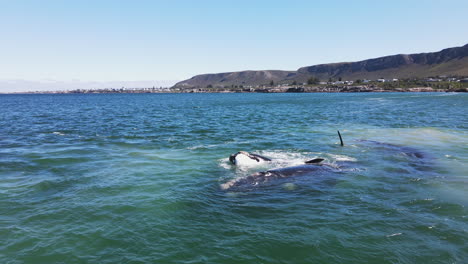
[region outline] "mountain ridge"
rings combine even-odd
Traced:
[[[336,79],[341,78],[347,80],[389,78],[422,78],[439,75],[458,76],[468,76],[468,44],[460,47],[447,48],[437,52],[432,52],[409,54],[400,54],[392,55],[352,62],[342,62],[322,64],[302,67],[295,71],[271,70],[252,70],[232,72],[201,74],[175,84],[173,88],[197,88],[211,86],[215,87],[238,86],[248,86],[269,85],[272,81],[276,84],[289,84],[293,82],[305,82],[312,77],[325,81],[329,79]]]

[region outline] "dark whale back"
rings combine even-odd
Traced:
[[[331,168],[330,167],[326,165],[310,164],[303,164],[305,165],[300,165],[296,166],[281,168],[277,169],[269,170],[265,173],[269,173],[279,178],[289,177],[294,176],[298,176],[307,175],[311,173],[323,170],[327,170]]]
[[[257,186],[257,185],[266,183],[274,180],[297,176],[306,176],[314,174],[321,171],[330,171],[334,169],[330,166],[326,165],[312,164],[306,164],[304,165],[295,166],[289,167],[281,168],[265,171],[255,173],[246,177],[232,180],[226,183],[221,186],[224,190],[236,188]]]
[[[427,158],[427,154],[415,148],[406,146],[401,146],[399,145],[382,142],[370,140],[357,140],[360,142],[373,145],[389,151],[395,152],[402,153],[407,156],[418,159],[422,159]]]

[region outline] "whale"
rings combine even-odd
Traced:
[[[357,142],[365,145],[369,145],[373,146],[373,148],[381,149],[387,152],[392,153],[398,153],[402,154],[411,158],[422,160],[423,159],[429,158],[429,155],[425,153],[418,149],[412,147],[406,146],[377,141],[360,139],[360,140],[355,141]]]
[[[301,165],[275,169],[264,171],[254,173],[246,177],[239,178],[231,180],[225,183],[220,186],[222,190],[230,190],[239,188],[254,187],[267,183],[271,181],[290,177],[305,176],[316,174],[318,172],[337,172],[341,170],[328,164],[310,163]]]
[[[242,166],[245,165],[252,165],[259,164],[272,161],[273,160],[269,158],[258,154],[252,153],[250,153],[246,151],[240,151],[238,152],[230,155],[229,157],[229,161],[234,165]],[[321,162],[325,159],[319,158],[313,158],[315,159],[308,160],[303,163],[307,164],[316,164]],[[343,140],[340,132],[338,131],[337,131],[340,141],[341,146],[344,146]]]
[[[331,165],[333,164],[321,163],[325,160],[322,158],[315,158],[305,161],[302,165],[279,168],[257,172],[245,177],[233,179],[221,185],[221,189],[228,190],[245,187],[254,187],[274,180],[297,176],[312,176],[321,172],[330,172],[335,173],[345,171],[349,165],[345,162],[341,162],[339,166]],[[428,158],[427,154],[413,147],[405,146],[370,140],[362,140],[357,140],[358,143],[371,146],[376,149],[380,149],[387,153],[400,155],[401,154],[407,157],[411,163],[416,162],[419,164],[424,165]],[[237,166],[257,164],[273,161],[271,159],[258,154],[250,153],[246,151],[240,151],[229,156],[229,160],[232,164]],[[344,143],[340,132],[337,130],[341,147],[343,147]]]

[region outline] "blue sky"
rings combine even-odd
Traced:
[[[76,83],[86,86],[113,81],[145,81],[149,83],[163,84],[185,79],[197,74],[230,71],[271,69],[294,70],[303,66],[325,63],[359,60],[393,54],[437,51],[448,47],[461,46],[468,43],[468,1],[410,1],[340,1],[336,0],[320,1],[246,1],[242,0],[230,1],[156,1],[46,1],[0,0],[0,92],[10,90],[22,90],[34,86],[34,82],[60,82],[65,89],[68,84]]]

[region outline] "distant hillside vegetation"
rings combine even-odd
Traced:
[[[341,78],[345,80],[367,79],[374,80],[380,78],[421,78],[444,75],[451,76],[468,76],[468,44],[462,47],[449,48],[438,52],[413,54],[406,55],[402,54],[382,57],[355,62],[350,62],[323,64],[299,68],[297,71],[263,70],[265,71],[247,71],[197,75],[187,80],[182,81],[173,86],[176,88],[195,88],[212,86],[217,87],[244,86],[271,85],[272,80],[274,84],[290,84],[294,82],[301,83],[306,82],[309,78],[314,77],[326,82],[329,78],[336,79]]]
[[[230,72],[225,73],[205,74],[195,76],[187,80],[175,84],[175,87],[185,88],[202,87],[207,87],[208,85],[225,87],[223,86],[258,85],[268,84],[272,81],[275,83],[285,80],[296,74],[297,73],[294,71],[266,70],[262,71],[252,71]]]

